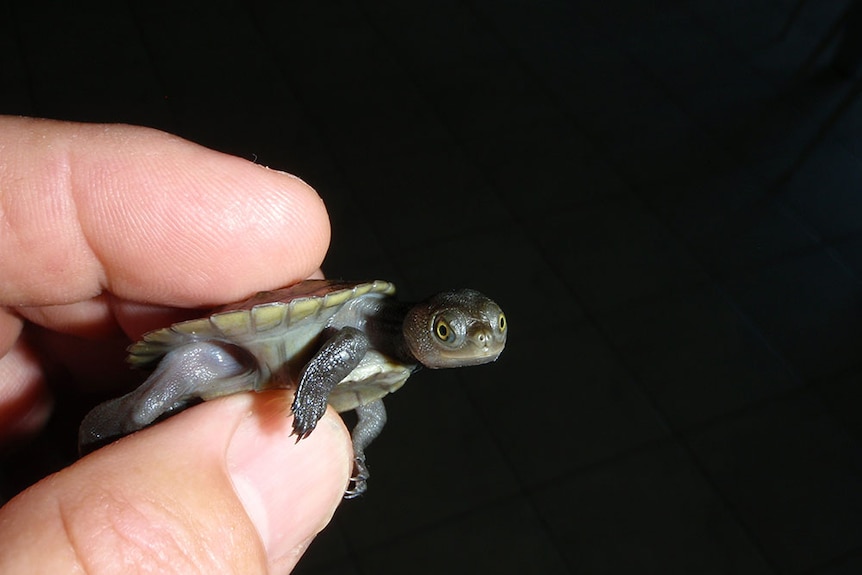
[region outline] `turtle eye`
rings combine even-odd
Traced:
[[[498,318],[498,327],[500,332],[503,333],[506,331],[507,326],[507,322],[504,314],[501,313]]]
[[[436,320],[434,328],[434,332],[438,339],[444,342],[447,342],[451,340],[453,336],[452,330],[446,320],[441,318]]]

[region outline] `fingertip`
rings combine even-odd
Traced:
[[[283,570],[293,566],[314,536],[326,526],[343,498],[352,467],[352,450],[349,434],[340,418],[330,407],[311,434],[297,442],[292,435],[292,418],[286,416],[290,409],[283,393],[266,393],[256,395],[253,414],[241,423],[231,440],[227,456],[228,470],[239,497],[261,536],[271,566]]]
[[[78,195],[83,228],[94,251],[104,267],[107,287],[115,294],[126,299],[157,302],[175,306],[208,305],[241,299],[260,289],[274,289],[304,279],[320,266],[330,243],[329,215],[318,193],[300,178],[204,147],[168,134],[132,126],[115,126],[91,145],[97,149],[78,151],[75,164],[83,166],[74,185]],[[113,189],[90,193],[87,182],[104,181]],[[123,149],[123,156],[109,155],[114,148]],[[100,173],[111,168],[110,178]]]

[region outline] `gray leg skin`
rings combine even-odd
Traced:
[[[325,412],[329,395],[334,388],[359,364],[365,355],[369,346],[368,338],[363,332],[351,327],[345,327],[340,330],[326,342],[303,369],[292,407],[294,417],[293,432],[297,437],[297,441],[306,437],[312,432]]]
[[[256,362],[248,353],[228,344],[212,341],[203,341],[182,346],[166,354],[154,371],[140,387],[126,395],[98,405],[84,418],[79,431],[79,451],[83,455],[121,437],[144,428],[162,417],[178,412],[199,400],[205,400],[240,392],[254,390],[258,375]]]
[[[352,499],[364,493],[367,488],[367,483],[370,473],[365,462],[365,448],[380,434],[387,420],[385,408],[382,400],[377,400],[365,405],[359,406],[355,410],[358,417],[358,421],[352,432],[352,437],[355,459],[355,471],[351,481],[353,486],[344,493],[344,499]]]

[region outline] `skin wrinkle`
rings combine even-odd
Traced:
[[[153,501],[118,501],[106,492],[94,504],[101,510],[102,524],[98,531],[88,530],[86,525],[83,529],[74,520],[77,510],[70,510],[64,514],[71,518],[65,522],[77,557],[85,565],[88,572],[97,573],[108,572],[99,565],[104,558],[110,568],[115,567],[117,555],[127,568],[135,567],[154,572],[167,572],[166,568],[175,569],[184,566],[176,572],[184,572],[191,563],[185,542],[180,540],[189,538],[178,537],[177,526],[185,524],[174,517],[164,522],[173,528],[169,530],[159,529],[157,518],[163,514],[171,515],[166,505],[153,505]],[[112,556],[105,558],[93,555],[89,549],[103,550],[103,541],[111,541]],[[147,511],[138,508],[144,503],[151,509]],[[91,543],[94,538],[101,539],[97,544]],[[179,560],[185,558],[185,563]]]
[[[217,537],[199,537],[201,533],[212,531],[211,527],[201,523],[183,501],[172,498],[164,499],[145,491],[134,493],[136,499],[117,498],[114,493],[99,489],[86,489],[68,505],[59,505],[66,535],[78,563],[82,565],[86,572],[95,574],[116,572],[117,560],[125,566],[124,572],[135,570],[156,573],[222,573],[227,565],[221,547],[225,540]],[[81,515],[82,506],[97,512]],[[83,516],[87,519],[82,522],[78,519]]]
[[[156,501],[146,501],[148,507],[156,509],[156,513],[142,511],[135,514],[132,528],[124,521],[118,519],[128,520],[129,511],[136,511],[141,502],[126,506],[121,514],[111,514],[107,517],[114,533],[127,546],[124,555],[134,557],[133,564],[140,566],[146,565],[148,571],[165,572],[169,569],[181,572],[191,572],[190,568],[194,566],[198,572],[208,572],[194,560],[201,554],[191,551],[196,538],[185,529],[177,530],[176,525],[186,526],[186,522],[166,505]],[[159,529],[159,523],[153,523],[154,514],[159,517],[163,515],[172,516],[164,522],[171,525],[171,529]],[[145,520],[149,529],[139,528]]]
[[[87,281],[81,282],[91,269],[95,260],[92,253],[81,252],[82,236],[71,191],[72,171],[68,147],[39,142],[35,145],[43,151],[44,161],[40,163],[38,171],[20,156],[26,152],[26,142],[21,142],[11,153],[9,172],[22,174],[16,182],[7,182],[8,172],[0,183],[0,192],[3,196],[3,228],[9,237],[3,239],[0,249],[0,261],[4,261],[4,267],[15,261],[14,253],[25,253],[29,256],[13,271],[23,275],[28,279],[20,283],[28,286],[26,293],[22,293],[12,285],[5,285],[0,291],[0,302],[14,303],[49,304],[66,303],[94,295],[99,291],[98,286],[86,287]],[[56,295],[58,284],[68,290],[61,296]],[[52,241],[45,242],[45,233],[52,234]]]
[[[73,573],[78,572],[90,575],[94,571],[87,566],[84,555],[80,551],[79,547],[76,543],[76,537],[74,537],[74,531],[71,527],[73,514],[72,516],[66,511],[62,500],[55,499],[55,508],[60,521],[61,528],[69,549],[74,559],[74,563],[70,567]]]
[[[94,267],[102,268],[101,264],[95,256],[79,222],[73,184],[74,178],[69,146],[50,146],[56,149],[49,166],[48,180],[45,184],[47,192],[34,197],[34,208],[42,213],[45,220],[44,225],[40,221],[38,234],[45,233],[41,230],[49,229],[50,222],[63,221],[64,235],[72,241],[65,241],[51,260],[58,260],[56,270],[49,270],[48,281],[67,281],[71,277],[79,279],[71,284],[79,289],[62,297],[58,301],[41,303],[68,303],[97,295],[101,286],[91,286],[85,279],[82,286],[78,283],[84,276],[79,270],[83,268],[89,271]],[[54,209],[50,211],[43,209],[46,202]],[[86,269],[81,263],[87,262]],[[98,276],[104,276],[102,271]],[[84,290],[83,295],[78,290]]]
[[[88,261],[95,264],[98,289],[91,293],[89,297],[95,297],[102,293],[102,289],[107,286],[107,277],[104,264],[97,254],[94,245],[83,226],[76,191],[75,183],[77,179],[73,171],[77,162],[72,157],[73,150],[68,145],[64,148],[62,156],[65,178],[63,185],[68,192],[68,199],[73,216],[70,223],[75,227],[76,235],[82,239],[77,248],[83,248],[85,253],[79,254],[77,259]]]
[[[146,282],[153,285],[156,278],[161,285],[179,286],[194,266],[193,262],[183,261],[174,268],[174,276],[164,272],[153,278],[147,254],[159,254],[165,251],[163,237],[185,237],[184,230],[168,212],[172,204],[169,192],[152,181],[150,174],[161,173],[161,166],[150,156],[142,163],[134,154],[130,157],[81,158],[80,163],[86,166],[78,176],[85,182],[98,182],[102,192],[91,197],[82,195],[81,220],[85,233],[104,238],[101,248],[93,248],[100,262],[116,262],[131,256],[139,266],[112,266],[111,279],[106,279],[103,284],[113,292],[120,291],[120,286]],[[176,246],[177,250],[170,255],[174,258],[185,253],[186,246]],[[135,177],[141,177],[141,181],[134,184]],[[74,187],[83,191],[84,185]],[[127,138],[121,145],[133,140]],[[136,256],[144,253],[143,259]],[[163,157],[160,152],[155,158]]]
[[[70,180],[70,193],[73,199],[79,230],[84,239],[85,244],[95,260],[99,263],[97,282],[101,289],[112,291],[111,281],[106,269],[105,260],[95,241],[91,238],[97,234],[85,225],[88,203],[84,201],[85,185],[75,185],[79,177],[87,181],[88,174],[79,175],[75,174]],[[121,194],[114,190],[117,183],[107,178],[98,178],[93,178],[98,184],[98,188],[102,190],[101,196],[105,196],[107,206],[114,204],[121,206],[121,201],[113,202],[114,198],[120,198]],[[136,234],[129,234],[129,239],[134,240]],[[82,161],[76,158],[76,163],[84,163],[86,159]],[[101,217],[103,212],[97,212],[96,216]]]

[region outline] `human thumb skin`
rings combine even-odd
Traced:
[[[256,394],[241,394],[206,402],[94,452],[19,494],[0,510],[0,574],[67,573],[109,574],[142,572],[177,573],[289,573],[313,537],[329,522],[344,493],[352,467],[349,433],[331,407],[308,438],[298,442],[291,434],[290,397],[282,391]]]

